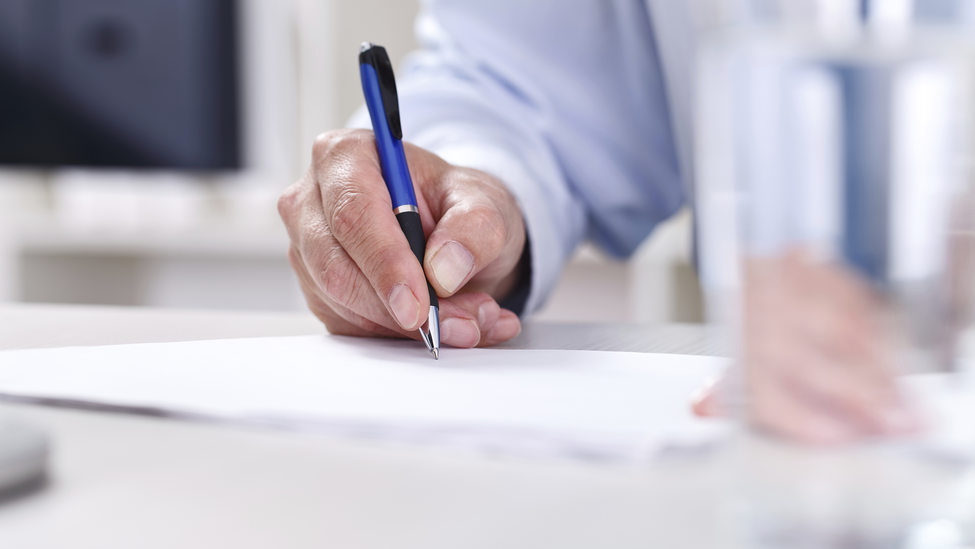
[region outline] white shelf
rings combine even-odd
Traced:
[[[101,229],[80,230],[69,227],[52,219],[31,221],[15,229],[12,244],[20,254],[75,255],[116,255],[162,257],[199,257],[285,258],[289,243],[288,237],[283,225],[255,227],[216,221],[192,228],[168,231]]]

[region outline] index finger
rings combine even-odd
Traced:
[[[426,282],[420,262],[413,253],[392,211],[392,203],[382,175],[372,139],[361,138],[349,143],[347,139],[338,145],[346,150],[316,156],[329,159],[328,165],[317,167],[326,222],[334,237],[359,268],[394,319],[406,330],[416,330],[425,320],[430,305]],[[344,289],[339,287],[330,292],[333,300],[355,311],[355,288]],[[327,287],[335,286],[323,281]],[[329,142],[323,146],[335,146]]]

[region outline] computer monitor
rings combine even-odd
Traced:
[[[0,0],[0,166],[136,168],[218,171],[239,169],[242,165],[239,84],[238,10],[235,0]]]

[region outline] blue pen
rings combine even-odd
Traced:
[[[385,49],[370,43],[365,43],[361,46],[359,60],[362,85],[375,136],[383,177],[392,200],[393,211],[406,237],[412,251],[422,266],[425,252],[425,240],[413,184],[404,152],[396,86],[391,63]],[[436,293],[428,281],[430,308],[427,321],[420,329],[421,336],[435,359],[439,358],[440,341],[439,324],[439,305]]]

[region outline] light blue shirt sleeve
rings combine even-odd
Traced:
[[[685,199],[669,116],[667,97],[650,18],[644,0],[426,0],[417,23],[417,34],[424,49],[410,56],[399,75],[398,86],[405,139],[434,152],[453,164],[479,169],[500,179],[508,186],[522,208],[532,246],[532,288],[525,312],[538,310],[557,281],[563,267],[579,243],[588,237],[613,256],[628,257],[656,225],[677,211]],[[360,110],[349,124],[369,128],[368,114]]]

